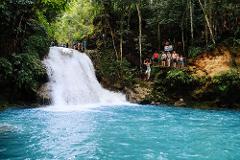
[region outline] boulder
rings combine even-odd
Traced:
[[[46,83],[42,85],[37,92],[37,100],[40,105],[47,105],[51,104],[51,97],[50,95],[51,91],[49,85],[49,83]]]
[[[125,91],[127,98],[127,100],[131,102],[132,103],[140,103],[145,100],[146,97],[150,95],[152,91],[151,87],[147,86],[141,86],[138,84],[136,84],[132,89],[126,88],[125,87]]]
[[[184,100],[185,99],[180,98],[179,100],[174,103],[174,105],[179,107],[186,106],[186,104]]]

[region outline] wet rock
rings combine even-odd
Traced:
[[[176,106],[182,107],[180,106],[186,106],[186,104],[184,100],[184,99],[181,98],[173,104]]]
[[[130,101],[132,103],[140,103],[145,100],[146,97],[150,95],[152,90],[151,87],[147,86],[140,86],[140,84],[136,84],[133,88],[134,89],[125,89],[125,91],[128,101]]]
[[[50,95],[51,89],[50,91],[49,83],[46,83],[42,85],[37,92],[37,100],[40,105],[47,105],[51,104],[51,99]]]
[[[163,103],[159,102],[154,102],[154,101],[149,104],[154,105],[161,105]]]

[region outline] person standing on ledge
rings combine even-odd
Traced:
[[[147,69],[145,73],[147,76],[146,80],[149,80],[150,79],[151,71],[151,63],[149,59],[147,58],[148,59],[144,60],[144,65],[146,65]]]
[[[185,66],[184,58],[183,55],[180,55],[179,60],[179,66],[180,68],[184,68]]]
[[[152,57],[153,65],[159,65],[160,57],[158,52],[156,51],[155,51]]]
[[[167,67],[171,67],[171,64],[172,56],[170,52],[167,52],[167,56],[166,60],[167,64]]]
[[[177,67],[178,57],[178,53],[177,55],[176,51],[173,51],[171,58],[172,56],[172,65],[175,69]]]
[[[87,40],[84,40],[83,42],[83,46],[84,52],[87,48]]]
[[[167,56],[166,52],[162,52],[161,59],[162,64],[161,62],[162,67],[166,67],[166,64]]]
[[[82,51],[81,43],[79,41],[77,44],[77,49],[78,51]]]
[[[51,42],[51,47],[54,47],[55,45],[54,41]]]

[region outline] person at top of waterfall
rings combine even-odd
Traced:
[[[167,63],[167,67],[171,67],[171,63],[172,57],[170,52],[167,52],[167,58],[166,59]]]
[[[53,40],[51,43],[51,47],[55,46],[55,44]]]
[[[81,43],[79,41],[77,44],[77,50],[80,51],[81,51]]]
[[[177,67],[178,57],[178,53],[177,55],[176,51],[173,51],[171,56],[172,58],[172,65],[175,69]]]
[[[150,62],[149,58],[146,58],[144,61],[144,66],[145,64],[147,68],[145,74],[147,75],[146,80],[149,80],[150,79],[151,71],[151,60]]]
[[[155,51],[152,57],[152,59],[154,64],[158,64],[160,61],[160,57],[158,52],[156,51]]]
[[[170,41],[166,41],[164,47],[164,51],[167,52],[172,52],[173,50],[173,46],[168,42]]]
[[[84,52],[87,48],[87,40],[83,40],[83,46]]]

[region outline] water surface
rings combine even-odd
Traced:
[[[119,160],[123,159],[136,160],[146,160],[150,159],[157,160],[183,160],[181,159],[198,160],[206,159],[213,160],[233,160],[240,159],[240,112],[228,110],[219,111],[213,110],[203,110],[178,108],[162,106],[158,107],[144,106],[114,106],[110,107],[100,107],[68,112],[57,112],[41,109],[9,109],[0,113],[0,159],[68,159],[87,160],[91,159],[95,160],[99,159],[104,160]]]

